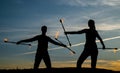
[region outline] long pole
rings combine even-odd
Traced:
[[[5,42],[7,43],[11,43],[16,44],[18,42],[7,41],[9,42]],[[31,46],[31,44],[27,44],[21,43],[21,45],[26,45]]]
[[[71,50],[69,47],[65,47],[72,52],[74,55],[75,53],[75,51]],[[59,43],[63,44],[61,41],[56,38],[55,38]]]
[[[63,20],[61,19],[60,18],[60,22],[64,31],[65,32],[66,32],[63,24]],[[71,47],[71,44],[67,35],[68,34],[65,34],[69,44]]]
[[[107,49],[112,49],[117,50],[119,48],[104,48]],[[104,49],[102,48],[97,48],[100,49]]]
[[[8,39],[6,37],[4,40],[5,43],[11,43],[16,44],[17,42],[12,41],[8,41]],[[32,46],[31,44],[27,44],[21,43],[21,45],[25,45]]]

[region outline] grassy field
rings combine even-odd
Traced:
[[[4,73],[2,72],[9,73],[7,72],[11,73],[9,72],[14,73],[120,73],[120,71],[114,71],[110,70],[102,69],[91,70],[90,68],[84,68],[80,70],[81,69],[71,68],[55,68],[49,69],[44,68],[36,70],[30,69],[12,69],[4,70],[6,69],[0,70],[0,73]]]

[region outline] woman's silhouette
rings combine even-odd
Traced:
[[[95,69],[96,68],[96,64],[97,60],[98,52],[96,41],[96,39],[97,37],[100,41],[103,47],[104,50],[105,48],[105,46],[100,36],[96,30],[95,28],[95,24],[94,20],[89,19],[91,20],[88,21],[88,25],[89,29],[84,29],[80,31],[75,31],[65,32],[65,34],[81,34],[85,33],[86,35],[86,42],[84,48],[84,49],[77,62],[77,68],[81,68],[81,66],[85,59],[89,56],[91,56],[91,65],[92,69]]]
[[[41,28],[42,34],[40,35],[35,36],[35,37],[23,40],[18,41],[17,44],[19,44],[23,42],[27,42],[38,41],[38,45],[36,54],[35,58],[34,69],[38,69],[40,63],[42,59],[44,60],[45,64],[47,67],[47,68],[51,68],[51,63],[50,58],[48,52],[48,42],[53,43],[53,44],[61,46],[66,47],[66,45],[59,43],[53,40],[48,36],[46,34],[47,30],[47,26],[42,26]]]

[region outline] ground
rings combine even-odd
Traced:
[[[5,70],[0,70],[0,73],[4,73],[2,72],[9,73],[7,72],[11,73],[9,72],[14,73],[120,73],[120,71],[115,71],[103,69],[99,69],[93,70],[89,68],[84,68],[80,69],[74,68],[55,68],[49,69],[44,68],[36,70],[30,69],[9,69],[7,70],[3,69]]]

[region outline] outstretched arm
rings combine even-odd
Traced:
[[[81,34],[86,32],[86,29],[84,29],[80,31],[66,31],[65,34]]]
[[[23,40],[18,41],[16,44],[19,44],[23,42],[31,42],[37,40],[37,36],[35,37]]]
[[[59,43],[50,38],[49,37],[49,42],[53,43],[53,44],[65,47],[67,47],[65,44],[61,43]]]
[[[103,41],[99,34],[97,32],[97,37],[100,41],[103,47],[104,50],[105,48],[105,46]]]

